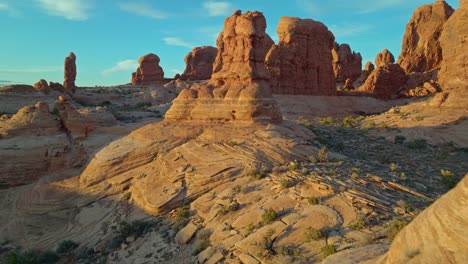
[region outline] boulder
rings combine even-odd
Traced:
[[[444,1],[436,1],[435,3],[421,6],[415,11],[411,19],[406,26],[406,30],[403,38],[402,51],[398,59],[398,63],[407,73],[416,72],[424,72],[432,70],[440,66],[442,59],[442,49],[440,45],[439,39],[444,25],[453,13],[454,9],[450,5]]]
[[[188,89],[182,90],[165,116],[165,120],[185,120],[202,121],[235,122],[274,121],[280,121],[282,118],[276,103],[272,97],[269,85],[269,75],[264,63],[266,54],[273,43],[272,39],[266,34],[266,20],[262,13],[256,11],[243,13],[239,10],[225,20],[223,30],[217,40],[218,52],[213,67],[213,73],[210,80],[207,84],[195,84]]]
[[[76,77],[77,73],[76,66],[76,57],[74,53],[70,52],[68,56],[65,58],[64,67],[64,81],[63,86],[67,92],[68,91],[74,93],[76,89],[75,82]]]
[[[334,36],[324,24],[310,19],[302,19],[295,17],[281,17],[277,30],[279,38],[279,43],[272,46],[267,55],[265,63],[270,74],[270,84],[274,94],[316,95],[336,95],[335,76],[333,71],[331,50],[334,45]]]
[[[213,69],[213,64],[217,55],[217,48],[209,46],[204,46],[195,48],[187,54],[185,58],[186,68],[184,72],[180,77],[183,80],[206,80],[210,79]]]
[[[359,89],[359,91],[370,94],[375,97],[386,100],[391,99],[396,96],[399,91],[405,83],[407,79],[406,75],[403,69],[397,64],[387,64],[387,65],[379,67],[372,72],[369,76],[365,82]]]
[[[59,96],[59,99],[55,103],[55,107],[57,110],[62,124],[68,132],[70,136],[73,140],[78,140],[85,139],[88,135],[95,127],[95,121],[90,119],[83,116],[72,106],[71,102],[66,99],[62,96]]]
[[[335,43],[334,47],[332,50],[333,68],[337,83],[344,83],[348,78],[353,82],[357,80],[361,76],[362,62],[362,58],[360,53],[356,53],[352,50],[348,44],[341,44]]]
[[[375,66],[378,67],[385,66],[389,64],[393,64],[395,61],[393,54],[387,49],[384,49],[381,53],[377,54],[376,58],[375,59]]]
[[[138,63],[139,61],[139,66],[136,71],[137,72],[132,73],[132,84],[145,84],[143,85],[157,83],[164,81],[164,74],[163,69],[159,66],[160,59],[157,55],[150,53],[139,58]]]
[[[441,197],[421,213],[395,237],[386,255],[380,260],[379,264],[394,263],[465,263],[468,258],[468,218],[468,177],[466,174],[459,184],[452,190]]]
[[[49,94],[50,90],[49,86],[46,80],[42,79],[40,80],[34,84],[34,88],[40,92],[45,94]]]

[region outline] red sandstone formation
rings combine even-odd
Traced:
[[[217,55],[217,48],[209,46],[204,46],[195,48],[187,54],[185,58],[186,68],[184,72],[181,76],[181,80],[206,80],[210,79],[213,71],[213,64]]]
[[[370,61],[368,61],[365,66],[361,73],[360,77],[356,80],[354,84],[358,87],[362,85],[367,79],[370,74],[374,71],[375,67]]]
[[[140,65],[137,69],[136,72],[132,73],[132,84],[149,84],[161,82],[164,80],[164,74],[163,69],[159,66],[160,58],[154,54],[150,53],[141,57],[138,61]]]
[[[262,13],[256,11],[243,14],[238,10],[230,17],[225,20],[223,30],[217,40],[218,53],[213,66],[213,73],[211,79],[207,85],[195,85],[188,89],[182,90],[165,116],[167,120],[219,121],[223,122],[242,121],[250,122],[257,121],[280,121],[282,118],[276,103],[273,99],[269,87],[269,75],[264,63],[266,53],[274,41],[266,34],[266,20]]]
[[[403,69],[397,64],[387,64],[387,65],[379,67],[372,72],[369,76],[365,82],[358,90],[366,93],[370,93],[371,95],[384,100],[393,99],[405,83],[407,79],[406,75]]]
[[[445,23],[453,13],[454,9],[444,1],[436,1],[435,3],[421,6],[414,12],[413,16],[407,25],[402,45],[402,51],[399,57],[398,62],[407,73],[416,72],[424,72],[432,70],[440,66],[442,59],[442,49],[439,42],[439,36],[440,36]]]
[[[366,71],[369,73],[371,73],[375,68],[374,64],[371,63],[373,62],[368,61],[365,66],[364,69]]]
[[[278,94],[319,95],[332,95],[336,94],[335,78],[331,62],[332,58],[331,50],[334,44],[334,36],[324,24],[310,19],[301,19],[293,17],[282,17],[278,25],[277,30],[279,41],[278,45],[273,45],[266,58],[266,64],[271,77],[270,83],[273,93]]]
[[[64,82],[63,87],[64,87],[66,91],[75,92],[76,88],[75,84],[76,74],[77,76],[76,63],[76,57],[74,53],[70,52],[68,56],[65,58],[64,67]]]
[[[55,108],[58,110],[61,122],[66,129],[73,140],[81,139],[85,139],[88,135],[95,127],[95,121],[84,117],[75,109],[69,101],[62,96],[59,96],[59,100],[55,101]]]
[[[49,94],[50,90],[50,88],[46,80],[42,79],[40,80],[34,84],[34,88],[39,91],[45,94]]]
[[[354,90],[353,81],[349,78],[347,79],[346,80],[344,84],[343,89],[348,90]]]
[[[349,79],[353,82],[357,80],[361,76],[362,62],[362,58],[360,53],[356,53],[352,50],[348,44],[341,44],[335,43],[334,47],[332,50],[333,68],[337,83],[342,83]]]
[[[389,51],[390,50],[385,49],[380,53],[378,54],[377,55],[375,59],[375,67],[386,66],[384,65],[393,64],[395,61],[393,54]]]

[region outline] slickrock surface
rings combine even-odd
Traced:
[[[468,183],[468,175],[466,175],[458,185],[452,190],[440,198],[416,217],[413,221],[400,232],[393,242],[386,256],[378,263],[464,263],[468,258]]]
[[[387,49],[384,49],[381,53],[377,54],[376,58],[375,59],[375,67],[379,67],[388,65],[389,64],[393,64],[395,61],[393,54]]]
[[[166,120],[188,120],[197,121],[240,122],[269,121],[277,122],[281,120],[281,115],[271,95],[269,84],[269,75],[264,64],[265,56],[273,41],[265,32],[266,26],[266,20],[262,13],[255,11],[242,14],[240,10],[225,20],[223,31],[219,36],[217,40],[218,53],[213,66],[213,74],[210,81],[207,85],[203,84],[193,86],[189,89],[183,90],[174,101],[172,106],[166,114]]]
[[[186,56],[184,60],[186,64],[185,72],[180,76],[180,79],[185,80],[206,80],[210,79],[213,71],[213,64],[217,55],[217,48],[209,46],[204,46],[195,48],[190,52]]]
[[[68,132],[70,136],[73,140],[82,139],[86,138],[91,131],[95,128],[95,121],[87,118],[83,116],[73,107],[69,101],[64,98],[65,97],[60,96],[58,100],[55,103],[55,107],[57,110],[61,121],[64,127]]]
[[[352,82],[356,81],[361,75],[362,63],[362,58],[360,53],[353,52],[348,44],[341,44],[335,43],[334,47],[332,50],[333,68],[337,83],[344,83],[348,78]]]
[[[421,6],[415,11],[411,19],[406,26],[406,29],[402,44],[402,51],[398,59],[398,64],[404,69],[406,73],[417,72],[424,72],[432,70],[440,66],[443,55],[442,49],[439,41],[444,25],[453,13],[454,9],[449,4],[444,1],[437,1],[432,4]]]
[[[265,63],[270,73],[270,83],[273,94],[315,95],[336,95],[335,76],[333,71],[331,50],[334,45],[334,36],[324,24],[310,19],[302,19],[294,17],[281,17],[277,29],[279,39],[279,43],[273,46],[266,57]]]
[[[160,59],[156,54],[149,53],[139,58],[138,62],[140,64],[136,71],[137,72],[132,73],[132,81],[131,79],[132,84],[149,84],[162,82],[164,79],[164,74],[163,69],[159,65]]]
[[[63,87],[67,90],[65,91],[75,92],[76,88],[75,84],[76,74],[77,76],[76,61],[76,57],[74,53],[70,52],[68,56],[65,58],[64,67],[64,80]]]
[[[435,97],[432,105],[453,108],[465,109],[468,104],[468,26],[468,2],[465,0],[461,0],[459,7],[445,24],[439,40],[442,48],[443,59],[438,77],[438,81],[442,88],[443,92]]]

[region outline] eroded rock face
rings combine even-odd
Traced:
[[[414,13],[410,21],[406,26],[406,31],[403,38],[402,51],[399,57],[398,62],[407,73],[416,72],[424,72],[432,70],[440,66],[442,59],[442,49],[439,42],[439,38],[445,23],[453,13],[454,9],[444,1],[436,1],[435,3],[419,7]]]
[[[164,74],[163,69],[159,66],[160,58],[154,54],[150,53],[140,57],[138,61],[140,65],[137,69],[136,72],[132,73],[132,84],[149,84],[161,82],[164,80]]]
[[[397,64],[387,64],[387,65],[379,67],[372,72],[369,76],[365,82],[359,89],[360,91],[371,94],[371,95],[384,100],[392,99],[397,94],[400,89],[405,83],[407,79],[406,75],[403,69]]]
[[[278,45],[273,45],[266,58],[266,64],[271,78],[270,83],[273,94],[319,95],[336,95],[335,76],[333,71],[331,50],[334,45],[334,36],[324,24],[310,19],[302,19],[294,17],[282,17],[278,25],[277,30],[279,41]]]
[[[341,44],[335,43],[334,47],[332,50],[333,68],[337,83],[342,83],[349,79],[353,82],[358,79],[361,75],[362,63],[362,58],[360,53],[356,53],[352,50],[348,44]]]
[[[460,6],[449,19],[445,24],[439,40],[442,49],[443,59],[438,76],[438,80],[443,92],[440,96],[442,97],[443,105],[446,107],[450,107],[465,108],[468,103],[468,29],[468,0],[460,0]],[[441,98],[433,98],[438,100]]]
[[[368,61],[365,66],[364,69],[366,71],[369,73],[371,73],[375,68],[374,64],[371,63],[373,62]]]
[[[384,49],[381,53],[377,54],[376,58],[375,59],[375,66],[378,67],[385,66],[389,64],[393,64],[395,61],[393,54],[387,49]]]
[[[407,226],[396,236],[386,256],[378,263],[464,263],[468,258],[468,216],[468,176],[465,175],[461,182],[452,190],[440,198],[421,213]]]
[[[367,79],[372,72],[373,72],[375,68],[374,64],[371,63],[373,62],[368,61],[365,66],[361,73],[360,77],[355,81],[356,88],[362,85]]]
[[[46,80],[42,79],[36,83],[34,84],[34,88],[39,91],[45,94],[47,94],[51,91],[49,91],[49,86]]]
[[[58,110],[61,122],[66,129],[73,140],[82,139],[86,138],[91,131],[95,129],[95,121],[84,117],[76,110],[68,100],[61,96],[59,98],[55,103],[55,108]]]
[[[74,92],[76,91],[75,81],[77,73],[76,66],[76,57],[74,53],[70,52],[68,56],[65,58],[64,67],[64,82],[63,86],[67,91]]]
[[[184,72],[180,77],[183,80],[206,80],[210,79],[213,71],[213,64],[217,55],[217,48],[209,46],[204,46],[195,48],[187,54],[185,58],[186,68]]]
[[[266,54],[273,43],[272,39],[265,33],[266,25],[266,20],[262,13],[256,11],[243,14],[238,10],[230,17],[225,20],[223,31],[219,36],[217,40],[218,53],[213,66],[213,73],[210,81],[206,84],[193,85],[190,89],[183,90],[175,100],[172,106],[166,114],[166,120],[222,121],[244,121],[248,122],[259,121],[280,121],[282,118],[276,103],[271,95],[269,84],[269,75],[264,63]]]

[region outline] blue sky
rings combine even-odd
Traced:
[[[434,2],[427,0],[295,0],[284,1],[276,0],[188,1],[138,0],[134,1],[116,0],[0,0],[0,86],[9,82],[32,84],[42,78],[50,81],[63,82],[63,62],[69,51],[73,51],[77,56],[77,86],[112,85],[127,83],[131,80],[131,73],[136,69],[138,57],[151,52],[159,55],[166,77],[172,77],[178,72],[182,72],[185,67],[183,59],[192,47],[207,45],[215,46],[216,37],[222,29],[224,19],[235,10],[257,10],[263,12],[267,19],[268,26],[267,31],[273,39],[277,41],[276,26],[281,16],[294,16],[313,19],[325,23],[334,34],[338,43],[349,43],[352,49],[362,54],[364,63],[369,60],[373,61],[376,54],[386,47],[396,56],[400,53],[402,37],[407,23],[417,6]],[[453,8],[458,8],[458,0],[449,0],[448,2]]]

